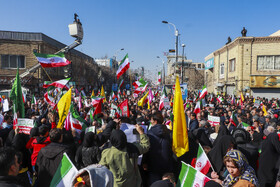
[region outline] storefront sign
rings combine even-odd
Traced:
[[[250,79],[250,87],[253,88],[280,88],[280,76],[251,76]]]

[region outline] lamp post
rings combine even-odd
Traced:
[[[156,57],[159,58],[162,60],[163,66],[162,72],[163,76],[163,80],[162,81],[163,85],[165,85],[165,68],[164,64],[165,64],[164,60],[159,56]]]
[[[182,54],[182,72],[181,77],[182,75],[181,80],[182,85],[184,82],[184,59],[185,57],[184,52],[185,44],[182,44],[182,49],[183,47]]]
[[[121,51],[125,49],[123,48],[119,49],[115,52],[115,53],[113,57],[114,57],[114,60],[116,60],[117,54]]]
[[[177,64],[178,60],[178,38],[179,32],[175,25],[172,23],[166,21],[162,21],[162,23],[167,24],[169,24],[173,26],[175,31],[175,64]],[[175,73],[175,65],[174,67],[174,75]]]

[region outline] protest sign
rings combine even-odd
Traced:
[[[164,106],[166,109],[170,109],[170,103],[168,97],[165,97],[163,100]]]
[[[213,126],[220,125],[220,117],[218,116],[214,116],[208,115],[208,121],[212,127]]]
[[[33,119],[23,118],[18,118],[18,122],[17,126],[19,129],[19,133],[30,134],[30,130],[34,127],[34,121]]]
[[[95,126],[91,126],[87,128],[86,127],[85,134],[88,132],[92,132],[95,133]]]

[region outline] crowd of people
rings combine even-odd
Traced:
[[[196,104],[195,95],[189,94],[185,108],[186,123],[188,131],[189,151],[180,157],[176,157],[172,150],[172,124],[173,119],[172,106],[172,92],[168,96],[171,103],[170,107],[159,110],[160,94],[156,94],[149,107],[147,103],[142,106],[136,105],[141,97],[135,98],[131,95],[123,95],[119,99],[104,100],[102,104],[102,112],[98,114],[92,120],[90,112],[91,106],[83,105],[79,109],[78,102],[72,98],[72,103],[82,118],[86,120],[85,124],[87,127],[94,126],[96,130],[92,132],[78,131],[74,129],[56,128],[59,118],[57,111],[45,102],[43,97],[37,97],[37,104],[31,104],[30,99],[25,102],[25,118],[34,119],[34,125],[29,134],[20,133],[19,127],[13,126],[13,109],[2,113],[3,119],[0,129],[0,186],[31,186],[40,187],[49,186],[65,152],[79,171],[73,179],[68,181],[69,186],[122,186],[126,187],[135,186],[175,186],[181,169],[181,161],[193,165],[197,156],[198,146],[202,146],[212,165],[207,175],[211,180],[204,186],[251,186],[270,187],[275,186],[280,187],[280,143],[278,131],[280,131],[280,111],[278,99],[255,98],[247,96],[242,102],[233,102],[232,96],[225,95],[222,102],[213,95],[207,94],[199,113],[194,113]],[[117,105],[127,98],[130,116],[111,116],[111,103]],[[134,126],[133,134],[138,138],[133,142],[129,141],[129,136],[122,126],[128,124]],[[220,117],[220,125],[210,125],[208,115]],[[82,102],[86,101],[91,102],[91,97],[83,97]],[[9,106],[13,106],[11,100]],[[235,123],[233,119],[237,119]]]

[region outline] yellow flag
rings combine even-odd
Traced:
[[[255,99],[254,97],[253,103],[255,103]]]
[[[147,97],[149,92],[147,92],[138,102],[138,106],[141,106],[142,107]]]
[[[92,90],[91,98],[92,97],[96,96],[95,95],[94,90]]]
[[[68,92],[64,94],[59,101],[57,105],[59,117],[59,121],[57,127],[58,128],[63,128],[63,125],[66,118],[68,114],[70,108],[71,102],[71,94],[72,96],[71,92],[72,88],[71,88],[67,91]]]
[[[189,151],[188,133],[187,130],[185,115],[184,110],[182,95],[179,80],[178,76],[176,79],[175,92],[175,97],[173,105],[173,113],[174,117],[173,124],[173,136],[172,149],[175,154],[179,157]]]
[[[262,107],[263,113],[264,111],[264,116],[268,115],[267,114],[267,112],[264,104]]]
[[[101,92],[100,96],[104,97],[103,103],[104,102],[106,102],[106,98],[103,86],[102,84]]]
[[[241,93],[241,97],[242,101],[244,101],[244,97],[242,91]]]

